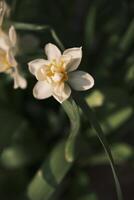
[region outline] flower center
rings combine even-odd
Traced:
[[[37,75],[39,80],[45,79],[46,80],[50,83],[55,82],[53,83],[58,83],[63,82],[68,80],[68,76],[66,70],[66,65],[64,61],[65,60],[60,60],[60,62],[58,62],[55,60],[54,60],[48,65],[46,65],[43,67],[38,71],[38,75]]]
[[[0,71],[3,72],[9,69],[11,66],[9,62],[7,57],[7,53],[1,49],[0,50]]]

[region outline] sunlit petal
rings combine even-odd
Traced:
[[[25,78],[20,74],[17,68],[15,68],[13,74],[12,72],[11,76],[14,80],[14,89],[16,89],[20,87],[21,89],[25,89],[27,86],[27,82]]]
[[[93,87],[94,83],[94,81],[93,77],[89,74],[83,71],[77,71],[69,73],[69,83],[74,90],[82,91],[83,90],[87,90]]]
[[[45,99],[51,96],[52,96],[52,86],[46,81],[38,81],[35,86],[33,90],[33,94],[35,98],[40,99]]]
[[[48,43],[45,47],[45,52],[49,61],[50,61],[54,60],[59,61],[60,57],[61,57],[61,53],[57,46],[53,45],[55,44]]]
[[[11,44],[8,36],[0,29],[0,48],[4,50],[4,51],[8,51],[11,47]]]
[[[16,31],[15,30],[14,26],[11,26],[9,30],[9,38],[11,42],[12,46],[15,46],[17,39]]]
[[[77,69],[80,64],[82,57],[82,48],[81,47],[79,48],[74,48],[66,49],[63,54],[63,55],[70,56],[71,57],[70,61],[67,65],[67,67],[66,65],[67,71],[73,71]]]
[[[53,95],[56,100],[60,103],[61,103],[68,99],[71,94],[71,90],[69,86],[65,83],[61,83],[61,84],[56,85],[54,89]]]
[[[29,69],[30,72],[34,75],[36,75],[37,71],[42,67],[44,67],[44,66],[49,64],[49,61],[44,59],[38,59],[34,60],[28,63]]]

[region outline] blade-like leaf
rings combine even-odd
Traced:
[[[120,44],[120,46],[119,47],[123,50],[127,50],[133,45],[134,37],[134,21],[133,19],[130,23],[130,24],[126,32],[122,38]]]
[[[46,25],[42,25],[44,26],[35,24],[24,23],[18,22],[14,22],[13,24],[16,29],[20,30],[35,31],[39,31],[46,30],[50,28],[50,26]]]
[[[76,100],[76,101],[88,119],[91,125],[95,130],[100,141],[109,159],[109,160],[113,174],[115,182],[115,184],[117,192],[118,200],[122,200],[123,199],[122,194],[121,188],[120,185],[118,178],[116,169],[113,158],[109,145],[105,137],[105,135],[104,135],[100,125],[99,124],[94,113],[90,107],[89,106],[84,99],[77,95]]]
[[[65,158],[65,154],[64,152],[65,146],[65,142],[62,142],[54,148],[52,152],[37,173],[30,184],[28,188],[28,196],[30,200],[41,200],[43,199],[48,200],[64,177],[70,168],[71,167],[71,163],[67,162]]]

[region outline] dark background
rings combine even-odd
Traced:
[[[93,89],[84,94],[89,105],[93,107],[106,135],[114,156],[124,196],[124,200],[133,200],[134,192],[134,113],[133,109],[134,103],[134,1],[132,0],[73,0],[22,0],[12,1],[7,2],[11,7],[10,23],[18,22],[22,22],[41,25],[50,25],[56,32],[66,48],[83,46],[83,58],[80,68],[92,74],[95,79],[95,85]],[[49,30],[36,32],[38,31],[17,30],[19,41],[19,45],[17,58],[21,65],[21,68],[28,81],[28,88],[25,90],[13,90],[11,80],[4,74],[0,74],[0,142],[1,162],[0,169],[0,199],[5,200],[27,200],[26,193],[28,186],[44,161],[57,144],[68,137],[69,123],[67,117],[59,103],[52,98],[41,101],[36,100],[32,95],[32,89],[36,81],[34,77],[29,74],[28,70],[27,63],[33,59],[43,57],[44,53],[43,49],[45,44],[49,42],[56,43],[51,35]],[[106,156],[93,130],[89,129],[84,114],[81,121],[81,127],[79,143],[79,155],[64,179],[57,188],[51,199],[58,200],[62,199],[67,200],[116,200],[116,193],[111,170]]]

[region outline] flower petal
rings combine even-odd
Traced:
[[[57,84],[54,89],[53,93],[53,97],[60,103],[61,103],[67,99],[68,99],[71,93],[71,89],[70,88],[67,84],[61,83],[62,84]]]
[[[27,86],[27,82],[25,78],[23,77],[22,76],[19,72],[17,68],[15,67],[14,71],[11,75],[11,76],[14,80],[14,89],[16,89],[20,87],[21,89],[25,89]]]
[[[11,45],[11,43],[7,34],[5,33],[0,29],[0,48],[4,50],[4,51],[8,51],[10,49]]]
[[[2,25],[4,16],[6,9],[6,5],[5,1],[0,1],[0,27]]]
[[[55,60],[54,59],[58,62],[61,56],[61,53],[57,46],[53,44],[49,43],[45,46],[45,52],[47,56],[49,61]]]
[[[49,64],[49,61],[44,59],[38,59],[34,60],[28,63],[29,69],[30,72],[34,75],[36,75],[37,71],[42,67],[44,67],[44,66]]]
[[[63,55],[70,56],[71,56],[70,62],[68,63],[66,67],[67,69],[67,71],[73,71],[77,69],[80,64],[82,57],[82,48],[81,47],[79,48],[74,48],[66,49],[63,54]]]
[[[15,45],[17,41],[17,37],[16,32],[14,26],[11,26],[9,30],[9,38],[11,42],[12,46],[16,46]]]
[[[62,55],[60,59],[60,61],[63,61],[65,66],[66,69],[66,65],[67,67],[70,62],[72,57],[69,55]]]
[[[37,70],[36,75],[36,79],[39,81],[43,81],[47,79],[45,67],[41,67]]]
[[[33,90],[33,94],[35,98],[40,99],[45,99],[51,96],[52,96],[52,88],[50,84],[46,81],[38,81],[35,86]]]
[[[73,89],[78,91],[87,90],[93,87],[94,83],[94,81],[93,77],[89,74],[83,71],[75,71],[77,72],[73,72],[69,73],[69,83]]]

